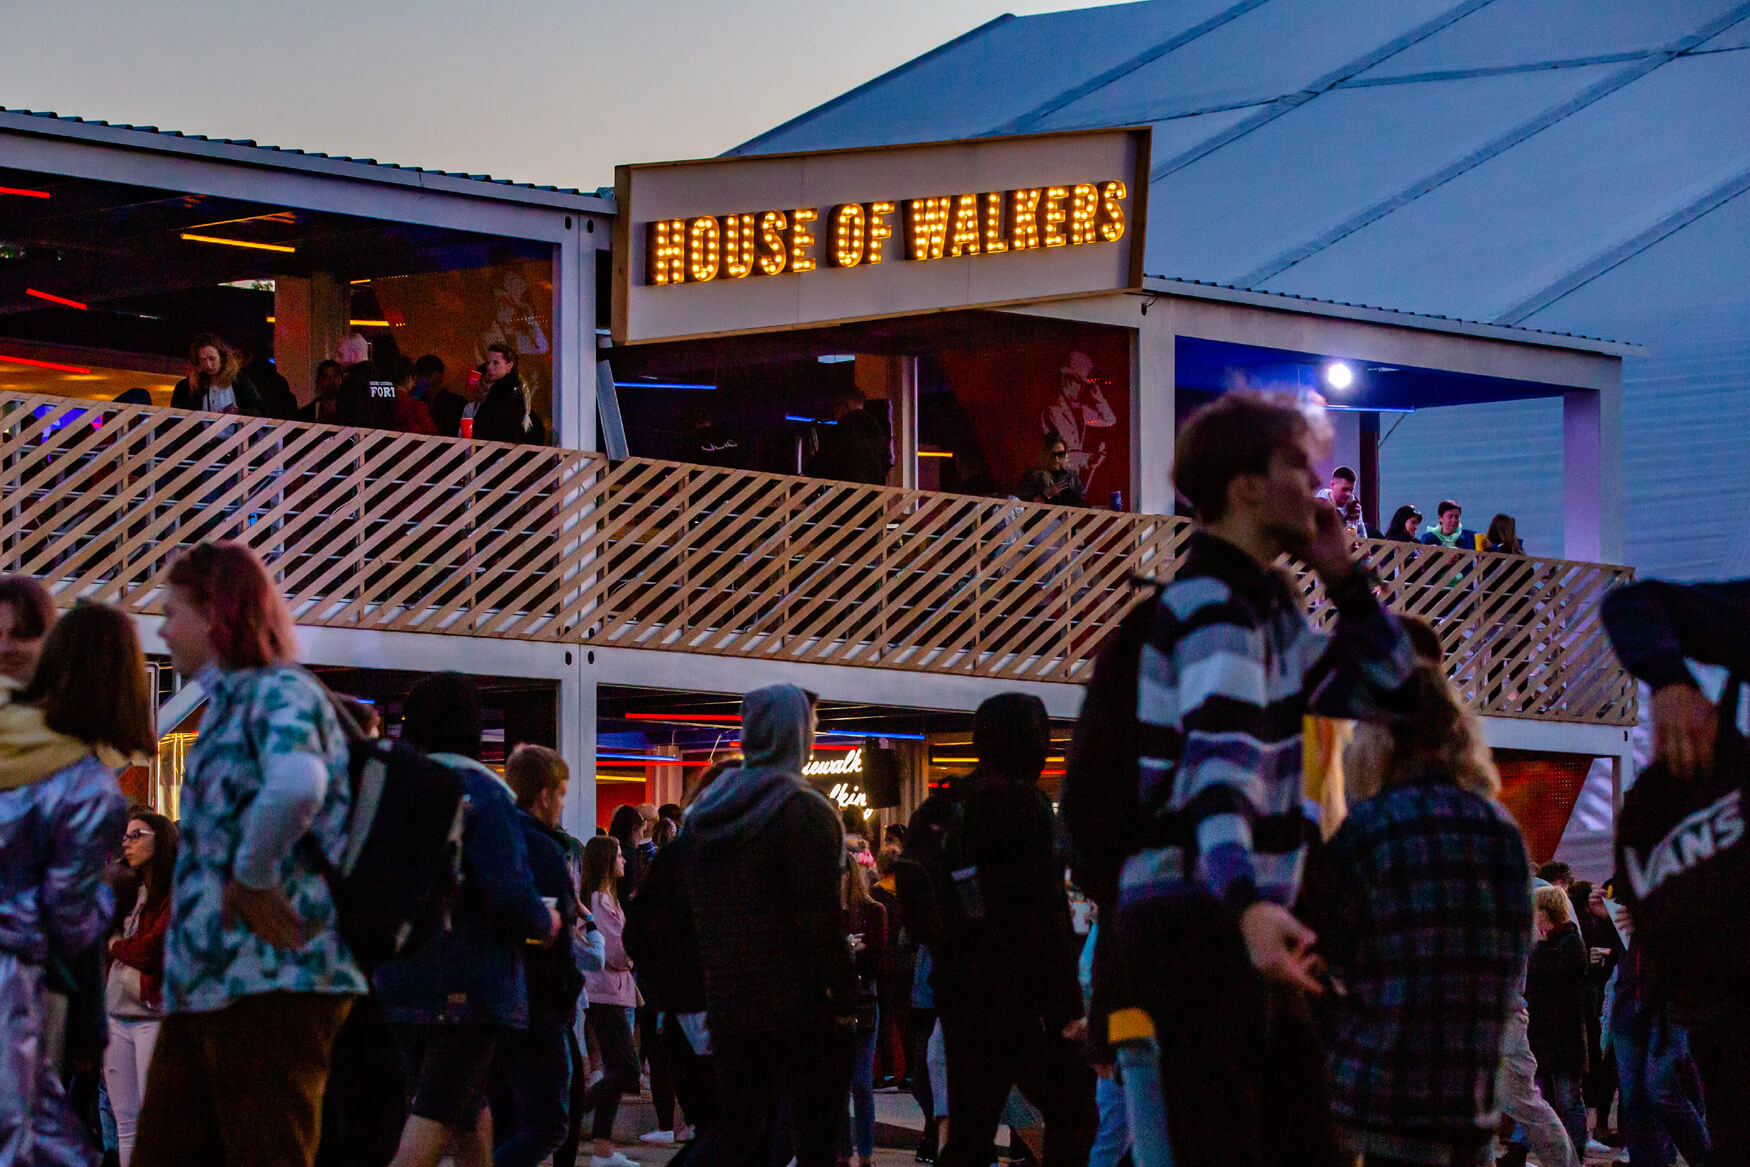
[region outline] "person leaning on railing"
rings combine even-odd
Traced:
[[[1492,520],[1484,540],[1484,549],[1493,552],[1520,555],[1525,555],[1524,543],[1517,535],[1515,518],[1506,514],[1496,514]]]

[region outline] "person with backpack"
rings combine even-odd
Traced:
[[[1324,1163],[1333,1153],[1323,1062],[1305,999],[1322,993],[1315,934],[1292,914],[1308,840],[1317,833],[1302,807],[1304,715],[1368,718],[1390,703],[1412,674],[1415,658],[1403,627],[1379,605],[1334,510],[1315,498],[1314,422],[1295,405],[1233,392],[1194,414],[1178,436],[1173,477],[1199,518],[1181,568],[1152,603],[1127,617],[1095,670],[1062,799],[1081,885],[1095,898],[1112,930],[1096,959],[1094,988],[1097,1049],[1107,1020],[1119,1007],[1141,1010],[1159,1047],[1162,1102],[1175,1162],[1183,1167]],[[1271,565],[1288,552],[1316,572],[1337,618],[1333,634],[1310,627],[1295,589]]]
[[[133,1152],[135,1167],[176,1167],[195,1162],[311,1163],[317,1148],[319,1112],[335,1037],[355,998],[368,990],[365,976],[341,935],[335,900],[315,857],[333,863],[344,851],[351,798],[347,743],[326,692],[296,665],[292,616],[258,558],[241,543],[207,543],[193,548],[170,566],[161,634],[179,674],[203,686],[209,698],[197,738],[186,757],[180,804],[181,845],[174,876],[162,991],[163,1017]]]
[[[944,925],[933,955],[933,980],[947,1054],[950,1127],[942,1167],[985,1167],[1012,1086],[1043,1113],[1046,1134],[1043,1167],[1086,1163],[1097,1127],[1094,1076],[1080,1049],[1085,1019],[1062,863],[1054,844],[1055,824],[1050,802],[1037,785],[1048,752],[1049,721],[1042,701],[1030,694],[1008,693],[988,698],[976,710],[973,737],[979,761],[973,772],[953,783],[954,810],[937,870],[931,873]]]
[[[514,1122],[495,1125],[501,1136],[494,1153],[494,1167],[536,1167],[561,1147],[569,1132],[568,1108],[572,1077],[586,1070],[570,1059],[569,1036],[584,985],[584,973],[604,967],[605,943],[593,917],[580,904],[579,885],[568,867],[566,838],[559,828],[569,782],[569,769],[557,751],[524,743],[516,747],[506,764],[505,779],[517,798],[518,819],[536,888],[545,902],[558,907],[566,938],[581,930],[585,938],[582,961],[576,946],[563,942],[527,950],[524,961],[529,997],[528,1029],[510,1034],[494,1056],[514,1104]]]
[[[436,673],[416,681],[404,703],[402,740],[462,776],[465,803],[461,855],[462,878],[451,909],[451,926],[407,956],[387,962],[375,973],[375,989],[406,1071],[408,1115],[392,1167],[434,1167],[447,1156],[460,1167],[486,1167],[492,1160],[493,1137],[487,1099],[488,1075],[496,1050],[530,1024],[524,953],[530,943],[549,944],[562,934],[563,919],[557,906],[544,904],[533,878],[513,796],[498,776],[479,761],[482,738],[482,707],[472,680],[459,673]]]
[[[743,764],[720,777],[691,807],[686,822],[697,849],[686,881],[699,941],[718,1084],[719,1122],[712,1164],[743,1166],[768,1161],[774,1146],[792,1142],[799,1167],[832,1167],[836,1160],[836,1131],[850,1088],[858,991],[840,894],[846,856],[840,814],[800,775],[815,741],[814,697],[794,685],[776,685],[747,694],[741,703]],[[780,1103],[788,1101],[789,1130],[780,1123]]]
[[[1656,968],[1659,994],[1688,1035],[1689,1049],[1702,1080],[1711,1148],[1708,1165],[1750,1163],[1750,994],[1745,991],[1744,970],[1750,966],[1750,928],[1740,907],[1750,889],[1750,845],[1744,842],[1744,800],[1750,775],[1737,722],[1740,680],[1750,675],[1750,579],[1687,585],[1644,579],[1607,594],[1600,612],[1612,645],[1627,670],[1650,687],[1655,760],[1630,789],[1617,824],[1618,869],[1614,883],[1633,919],[1636,950]],[[1726,694],[1719,707],[1703,693],[1686,661],[1725,666],[1729,673]]]

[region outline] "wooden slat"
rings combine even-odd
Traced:
[[[102,427],[65,423],[88,403],[0,393],[0,567],[41,575],[64,605],[83,597],[107,598],[134,612],[161,612],[164,574],[176,554],[199,539],[234,537],[252,543],[276,571],[301,624],[668,650],[1036,681],[1081,682],[1103,640],[1133,601],[1132,576],[1169,580],[1182,564],[1191,525],[1186,521],[631,459],[611,464],[599,454],[101,404]],[[1368,540],[1363,547],[1391,607],[1432,621],[1447,648],[1447,672],[1470,706],[1491,716],[1628,725],[1635,719],[1635,687],[1612,654],[1596,613],[1604,593],[1633,575],[1622,567]],[[1328,628],[1336,616],[1317,582],[1303,571],[1293,576],[1314,626]]]

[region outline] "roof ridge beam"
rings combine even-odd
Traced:
[[[1243,286],[1256,286],[1433,191],[1630,84],[1750,16],[1750,3],[1742,3],[1694,32],[1583,90],[1580,94],[1548,108],[1507,131],[1467,155],[1441,167],[1348,218],[1318,236],[1281,253],[1235,280]]]
[[[1269,2],[1269,0],[1239,0],[1239,2],[1193,26],[1179,32],[1126,61],[1088,80],[1064,90],[1017,117],[990,129],[985,136],[1023,133],[1056,111],[1101,89]]]
[[[1553,305],[1582,287],[1657,244],[1683,228],[1750,191],[1750,168],[1737,172],[1643,230],[1614,246],[1607,248],[1592,259],[1509,307],[1494,318],[1492,323],[1518,328],[1522,321]]]
[[[1414,29],[1316,79],[1305,89],[1276,98],[1256,115],[1208,138],[1155,167],[1150,174],[1151,184],[1277,119],[1359,73],[1434,35],[1472,13],[1490,4],[1494,0],[1462,0],[1458,4]]]

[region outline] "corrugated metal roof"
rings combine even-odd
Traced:
[[[1624,363],[1626,557],[1645,570],[1686,578],[1750,569],[1750,526],[1741,519],[1750,468],[1750,297],[1741,276],[1750,266],[1750,52],[1750,3],[1721,0],[1597,0],[1578,6],[1535,0],[1239,0],[1222,5],[1156,1],[1000,21],[737,148],[739,152],[773,152],[1143,122],[1155,128],[1146,269],[1169,280],[1360,305],[1584,336],[1619,336],[1648,346]],[[1549,401],[1463,407],[1406,416],[1381,456],[1383,472],[1427,507],[1441,494],[1465,498],[1469,518],[1504,510],[1522,514],[1521,531],[1541,551],[1560,538],[1559,426]],[[1032,62],[1053,60],[1049,84],[1032,82]]]
[[[293,169],[309,169],[323,164],[361,170],[353,176],[382,181],[440,179],[456,185],[457,193],[550,205],[567,205],[579,210],[611,209],[611,201],[596,192],[501,179],[484,174],[468,174],[263,144],[247,139],[224,139],[149,126],[62,115],[52,112],[0,107],[0,128],[62,136],[87,136],[94,130],[116,140],[125,135],[151,135],[143,144],[150,148],[192,153],[209,153],[212,148],[229,148],[226,153],[258,164]]]

